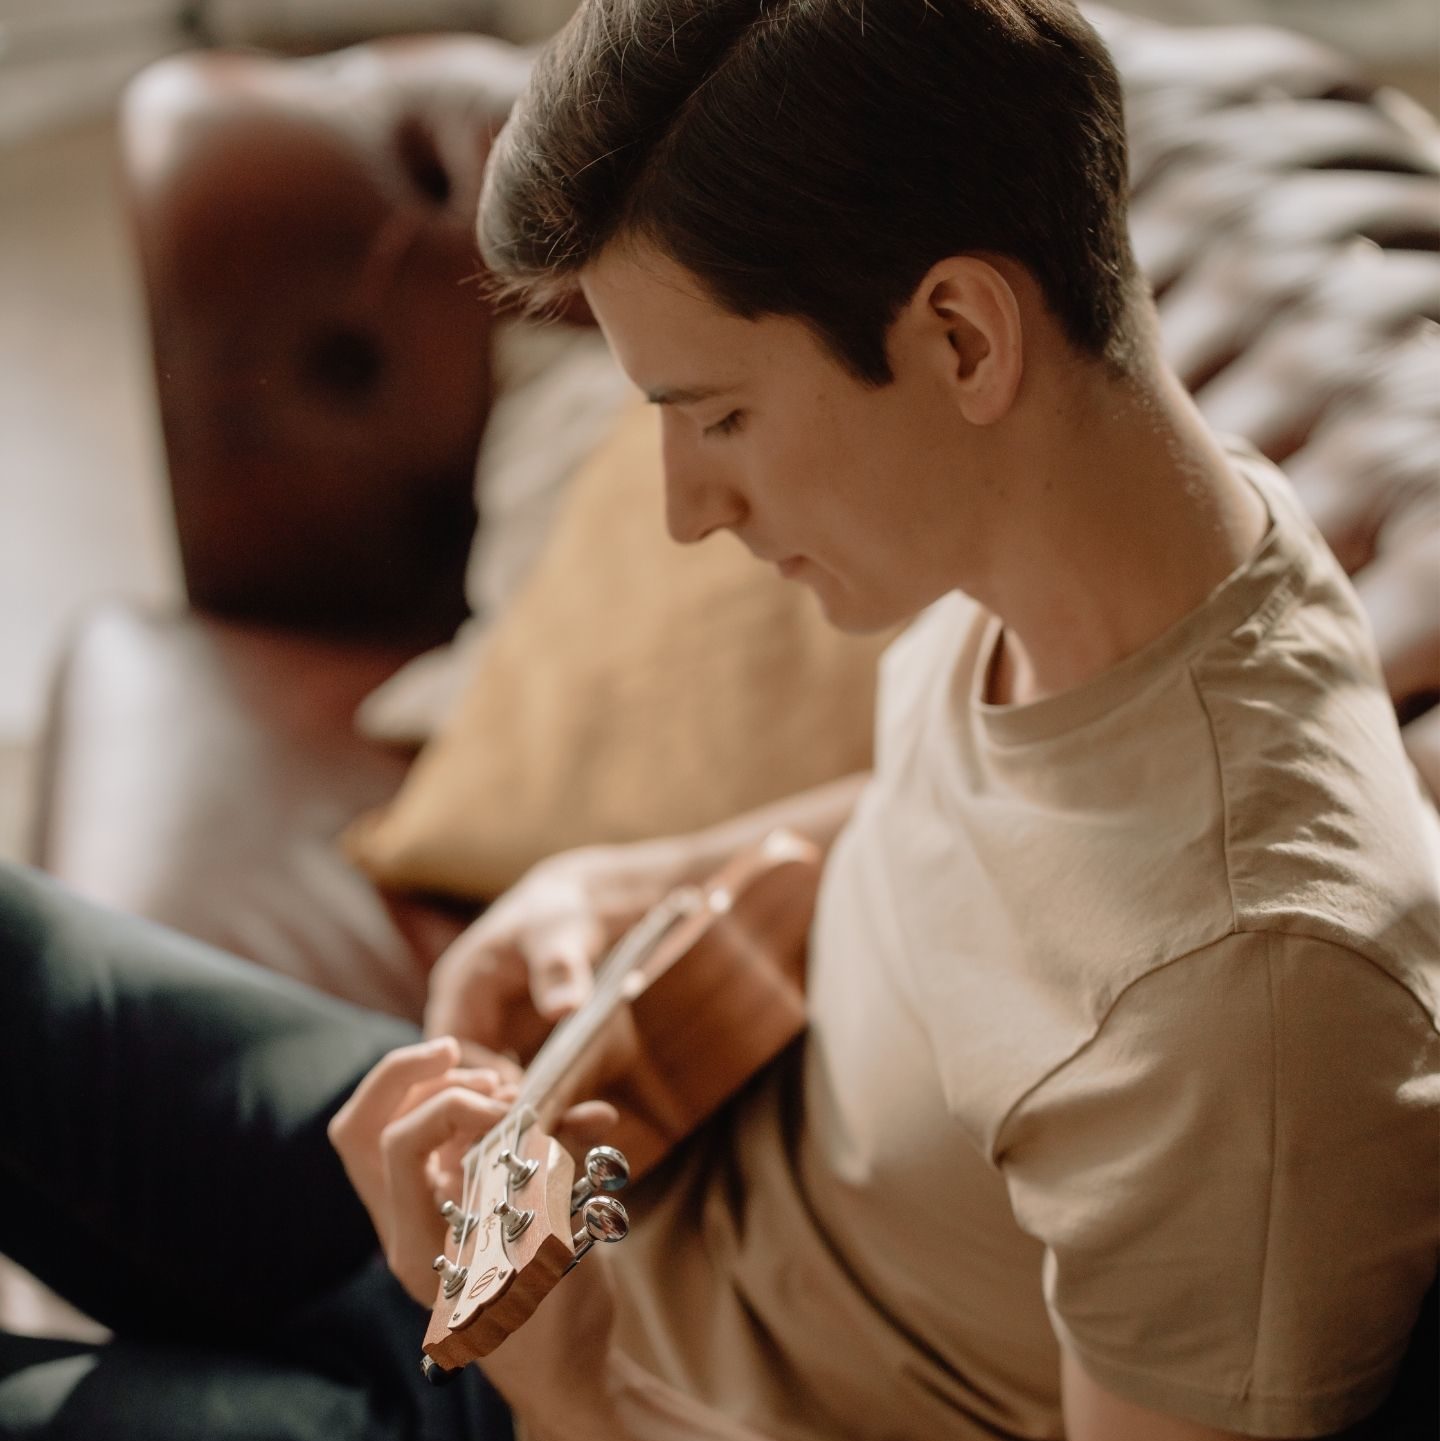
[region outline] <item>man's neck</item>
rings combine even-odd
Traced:
[[[1266,527],[1265,504],[1230,462],[1174,376],[1159,366],[1154,377],[1143,382],[1100,381],[1066,417],[1033,431],[1019,492],[1013,496],[995,536],[994,562],[975,594],[1004,623],[1003,641],[990,679],[988,698],[999,703],[1026,703],[1069,689],[1101,674],[1154,639],[1191,612],[1256,549]]]

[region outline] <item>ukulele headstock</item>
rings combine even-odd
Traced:
[[[584,1172],[577,1181],[575,1163],[566,1150],[540,1127],[531,1108],[521,1106],[472,1147],[465,1159],[463,1196],[441,1208],[448,1227],[445,1251],[435,1258],[440,1288],[423,1345],[425,1374],[437,1383],[450,1378],[469,1362],[488,1354],[525,1321],[559,1280],[596,1242],[621,1240],[628,1230],[628,1216],[613,1194],[630,1179],[626,1159],[612,1147],[595,1147],[587,1154]]]

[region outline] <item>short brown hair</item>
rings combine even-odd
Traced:
[[[892,378],[885,345],[889,327],[931,266],[946,255],[986,251],[1010,256],[1031,270],[1068,338],[1078,349],[1128,371],[1134,356],[1140,286],[1126,228],[1127,160],[1120,86],[1107,50],[1070,0],[588,0],[542,55],[491,160],[480,215],[481,249],[502,293],[542,309],[573,291],[579,271],[619,234],[647,240],[694,274],[718,304],[741,317],[790,316],[804,320],[856,375],[877,386]]]

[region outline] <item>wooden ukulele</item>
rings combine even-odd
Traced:
[[[623,938],[596,968],[594,990],[583,1007],[556,1027],[532,1060],[511,1111],[464,1156],[462,1198],[441,1208],[451,1228],[445,1252],[435,1260],[441,1283],[423,1344],[425,1373],[438,1384],[495,1348],[531,1315],[541,1300],[596,1241],[620,1240],[629,1228],[624,1207],[610,1193],[647,1171],[801,1032],[805,1023],[803,981],[806,942],[820,871],[820,855],[812,843],[781,829],[737,856],[705,884],[673,891]],[[578,1181],[575,1162],[550,1133],[569,1105],[591,1097],[609,1100],[621,1114],[612,1145],[591,1149]]]

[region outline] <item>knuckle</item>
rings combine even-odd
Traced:
[[[381,1156],[388,1161],[392,1160],[403,1148],[405,1140],[405,1133],[398,1123],[392,1122],[381,1129],[378,1139],[378,1148]]]
[[[468,974],[481,974],[494,969],[496,961],[496,946],[488,941],[476,942],[457,955],[457,964]]]
[[[552,953],[537,963],[534,968],[536,974],[543,980],[553,982],[564,982],[569,980],[579,972],[579,965],[573,958]]]
[[[407,1047],[389,1053],[378,1063],[373,1074],[378,1085],[389,1086],[403,1078],[415,1065],[415,1057],[411,1048]]]

